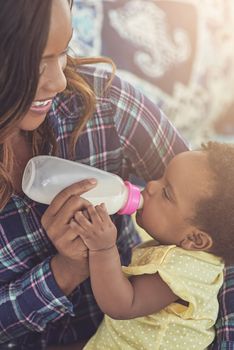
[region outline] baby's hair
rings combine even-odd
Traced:
[[[211,249],[212,253],[223,258],[226,264],[230,264],[234,262],[234,145],[210,141],[206,144],[202,144],[201,150],[207,154],[210,169],[213,174],[211,181],[214,183],[214,191],[212,197],[204,198],[197,203],[195,216],[192,220],[193,224],[205,232],[209,233],[213,240],[213,245]]]

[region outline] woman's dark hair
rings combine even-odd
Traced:
[[[211,197],[202,199],[196,206],[195,216],[191,222],[202,230],[210,234],[213,240],[213,245],[211,249],[211,252],[216,255],[222,257],[226,264],[230,264],[234,262],[234,145],[215,142],[209,142],[206,144],[202,145],[202,150],[206,153],[210,169],[212,173],[212,186],[214,190]]]
[[[42,0],[0,0],[0,81],[0,129],[7,131],[2,135],[1,142],[4,142],[4,136],[8,137],[8,123],[10,128],[12,127],[12,119],[17,120],[23,116],[29,108],[36,93],[39,77],[39,66],[42,54],[46,44],[49,28],[51,8],[52,0],[40,1]]]
[[[4,207],[13,191],[12,168],[13,168],[14,156],[9,139],[14,132],[17,126],[28,110],[35,96],[39,79],[39,67],[42,54],[46,45],[49,29],[52,0],[40,1],[42,0],[0,0],[0,199],[0,208]]]
[[[54,0],[0,0],[0,209],[4,207],[7,202],[14,191],[13,180],[11,176],[12,172],[14,157],[9,138],[14,132],[18,124],[22,120],[29,109],[36,93],[39,79],[39,68],[42,55],[45,48],[49,32],[52,2]],[[77,66],[80,65],[104,62],[112,65],[114,74],[115,67],[113,63],[110,59],[98,57],[96,58],[74,58],[68,57],[65,73],[67,80],[67,92],[77,91],[81,94],[83,102],[83,115],[80,123],[73,132],[71,139],[70,152],[74,154],[75,144],[80,133],[87,121],[91,116],[95,107],[95,96],[93,90],[87,83],[77,72]],[[33,155],[37,155],[42,151],[44,142],[50,142],[53,146],[53,154],[56,154],[56,142],[51,128],[49,126],[46,118],[39,128],[29,133],[28,137],[31,141]],[[73,0],[67,0],[71,7]]]

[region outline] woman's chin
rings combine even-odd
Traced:
[[[32,131],[37,129],[44,121],[46,117],[47,113],[42,114],[38,115],[39,114],[35,115],[33,112],[29,112],[24,118],[21,122],[19,126],[21,130],[28,131]]]

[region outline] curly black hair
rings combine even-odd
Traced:
[[[213,175],[212,182],[214,181],[214,191],[211,197],[201,199],[196,206],[194,219],[192,219],[192,223],[200,229],[210,234],[213,240],[213,244],[210,251],[223,259],[226,265],[234,263],[234,145],[210,141],[206,144],[202,144],[201,148],[207,155],[209,166]]]

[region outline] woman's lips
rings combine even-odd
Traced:
[[[50,108],[52,103],[52,99],[48,99],[50,100],[38,101],[34,101],[31,106],[30,108],[30,112],[31,111],[38,114],[44,114],[48,112]]]

